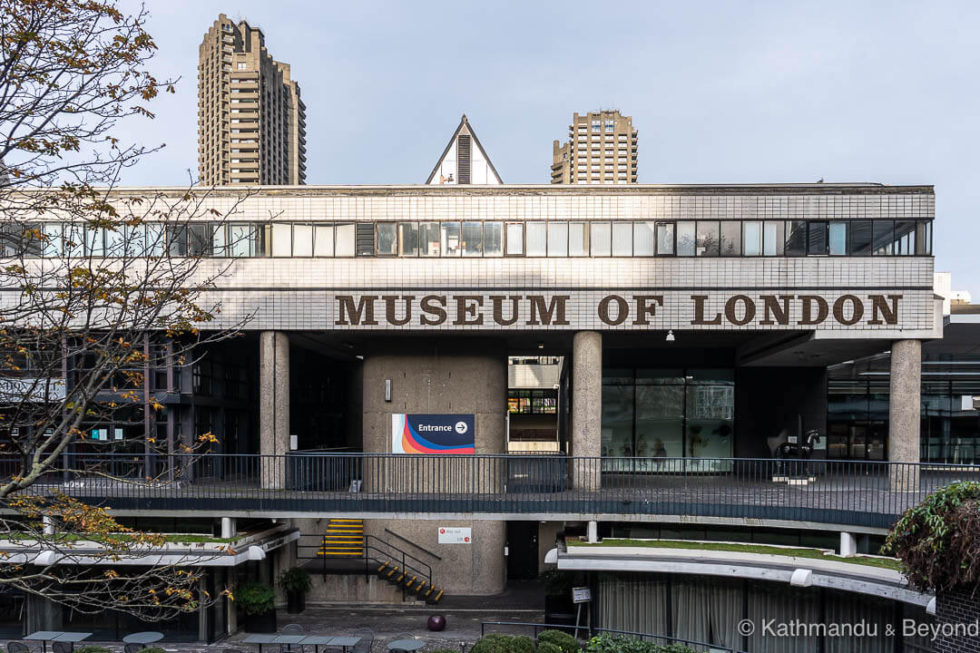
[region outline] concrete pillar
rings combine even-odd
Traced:
[[[840,532],[840,557],[851,557],[857,554],[857,546],[856,539],[852,533],[844,532]]]
[[[237,524],[235,518],[225,517],[221,517],[221,538],[225,539],[234,537],[237,532]]]
[[[593,520],[588,522],[587,531],[587,541],[590,543],[598,543],[598,522]]]
[[[890,463],[920,463],[921,340],[900,340],[893,343],[891,351],[889,414],[888,459]],[[892,491],[913,492],[919,489],[918,466],[910,464],[890,465],[890,487]]]
[[[279,489],[284,487],[286,473],[285,456],[289,449],[289,424],[290,420],[289,347],[288,337],[285,333],[268,331],[260,333],[259,361],[260,407],[260,452],[263,457],[261,465],[262,488]]]
[[[592,457],[596,459],[592,461],[581,461],[574,465],[572,472],[573,484],[577,489],[598,489],[601,485],[599,464],[598,459],[601,453],[602,372],[602,338],[599,332],[577,332],[573,338],[572,367],[572,406],[571,455],[577,457]]]

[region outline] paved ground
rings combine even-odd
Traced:
[[[423,651],[432,651],[442,648],[468,651],[481,635],[481,623],[489,621],[542,623],[544,619],[542,586],[537,581],[525,582],[512,582],[502,595],[491,597],[447,597],[445,602],[437,606],[369,606],[311,605],[300,615],[289,615],[283,610],[278,613],[278,629],[290,623],[300,624],[310,635],[374,636],[373,653],[385,653],[389,642],[399,639],[417,639],[425,643]],[[171,653],[222,653],[226,649],[234,649],[246,653],[257,653],[257,647],[242,642],[248,633],[241,632],[209,646],[195,643],[162,642],[162,647]],[[428,617],[437,614],[445,616],[447,625],[443,632],[430,632],[427,628]],[[533,628],[513,626],[491,626],[487,632],[506,632],[531,635]],[[84,643],[103,646],[117,653],[122,653],[120,642],[104,642],[88,640]],[[280,653],[278,647],[265,646],[264,653]],[[33,653],[41,653],[40,644],[30,643]],[[339,649],[321,649],[322,653],[336,653]],[[313,648],[307,647],[306,653],[313,653]],[[151,624],[146,630],[154,630]],[[5,651],[7,642],[2,642]]]

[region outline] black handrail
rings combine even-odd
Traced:
[[[165,454],[149,456],[126,454],[74,454],[67,456],[65,469],[54,469],[21,493],[48,497],[58,493],[95,505],[130,511],[192,511],[210,514],[247,513],[289,516],[290,512],[389,518],[393,515],[424,515],[428,519],[454,515],[505,515],[504,519],[536,518],[540,515],[561,515],[564,519],[673,516],[735,520],[753,519],[826,525],[887,529],[906,511],[931,492],[958,480],[980,480],[980,465],[867,461],[712,458],[637,458],[488,454],[457,456],[348,453],[295,455],[224,454]],[[0,454],[0,481],[22,472],[17,454]]]
[[[392,544],[373,535],[365,535],[364,557],[366,561],[382,562],[391,561],[400,563],[400,569],[406,573],[411,573],[416,576],[421,576],[431,587],[432,581],[432,573],[431,566]],[[380,554],[381,558],[376,558],[370,555],[372,551]],[[385,549],[372,545],[372,541],[380,545]],[[418,568],[413,564],[409,564],[409,560],[418,564]]]
[[[442,562],[442,557],[428,550],[409,539],[385,527],[383,531],[413,546],[423,552]]]
[[[481,637],[486,635],[486,626],[528,627],[533,629],[533,635],[536,640],[540,630],[553,630],[574,631],[583,630],[589,632],[589,639],[596,633],[606,633],[644,639],[649,639],[692,646],[701,647],[711,651],[723,651],[729,653],[745,653],[742,649],[707,643],[694,640],[689,640],[672,636],[597,627],[579,626],[564,624],[544,624],[533,622],[494,621],[482,621],[481,626]]]

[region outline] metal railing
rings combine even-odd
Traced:
[[[712,518],[775,520],[887,528],[907,509],[935,490],[954,481],[980,480],[980,466],[853,461],[714,458],[593,458],[558,455],[462,455],[456,456],[302,452],[278,456],[223,454],[155,456],[116,454],[66,456],[67,469],[53,470],[25,492],[36,494],[62,494],[121,510],[197,511],[218,514],[233,511],[255,514],[355,514],[361,516],[411,515],[421,519],[464,513],[490,518],[556,515],[589,519],[665,515]],[[0,456],[0,477],[20,473],[19,458]]]
[[[483,621],[481,625],[481,637],[487,635],[487,626],[494,627],[525,629],[531,628],[534,640],[542,630],[560,630],[577,635],[578,630],[588,633],[588,639],[599,634],[608,634],[634,638],[659,644],[681,644],[699,651],[705,651],[709,653],[745,653],[741,649],[670,636],[639,632],[595,627],[578,626],[565,624],[544,624],[531,622],[493,621]]]

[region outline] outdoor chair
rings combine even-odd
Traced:
[[[73,644],[66,642],[60,642],[56,641],[51,643],[51,649],[53,653],[73,653]]]
[[[363,628],[354,632],[352,635],[361,639],[352,649],[352,653],[371,653],[375,636],[375,634],[373,630],[369,628]]]
[[[298,624],[292,623],[284,626],[279,632],[283,635],[305,635],[306,633],[304,628]],[[303,651],[304,649],[303,645],[293,644],[284,644],[279,648],[283,652],[290,652]]]
[[[144,644],[136,643],[128,643],[124,645],[124,653],[136,653],[146,647]]]
[[[22,642],[12,641],[7,643],[7,653],[30,653],[30,648]]]

